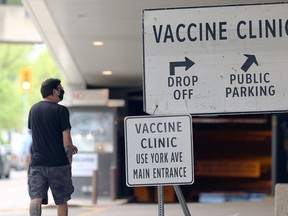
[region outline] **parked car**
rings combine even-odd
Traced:
[[[28,164],[30,160],[30,150],[32,142],[32,137],[30,131],[24,135],[21,145],[21,147],[20,151],[16,151],[12,152],[11,159],[11,164],[12,168],[16,170],[16,171],[28,169]]]
[[[0,178],[8,178],[10,177],[11,167],[11,151],[9,149],[2,146],[0,146]]]

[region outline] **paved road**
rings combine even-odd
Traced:
[[[30,199],[28,195],[27,188],[27,180],[26,171],[12,171],[10,179],[0,179],[0,216],[20,216],[29,215],[29,207]],[[92,205],[92,200],[78,199],[74,199],[70,201],[69,205],[71,205],[70,210],[70,215],[85,216],[92,215],[109,207],[115,205],[120,205],[127,201],[125,200],[119,200],[115,201],[105,200],[99,200],[97,205]],[[49,206],[43,206],[42,216],[56,216],[56,210],[51,193],[49,193]]]
[[[9,211],[14,208],[22,208],[28,205],[29,205],[29,198],[27,192],[26,176],[26,172],[24,171],[12,171],[10,179],[0,179],[0,214],[4,211]]]
[[[112,201],[100,199],[96,205],[92,205],[92,200],[82,200],[72,199],[69,203],[70,206],[69,211],[69,216],[90,216],[94,215],[101,216],[145,216],[158,215],[158,204],[130,204],[126,203],[126,200],[120,200]],[[271,197],[266,199],[262,202],[241,202],[214,204],[210,204],[188,203],[188,207],[192,216],[259,216],[257,215],[266,216],[274,216],[274,198]],[[26,175],[24,171],[19,172],[13,172],[10,180],[0,179],[0,216],[29,216],[28,206],[30,201],[27,192]],[[181,206],[177,203],[173,204],[164,204],[164,215],[167,216],[184,215],[182,211]],[[51,198],[52,203],[49,206],[43,207],[42,214],[44,216],[56,216],[56,210]]]

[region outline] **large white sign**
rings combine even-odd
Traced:
[[[127,186],[154,185],[185,184],[192,184],[194,180],[193,160],[192,131],[192,118],[188,115],[180,115],[176,116],[149,116],[125,117],[125,127],[126,177],[126,182]]]
[[[278,111],[287,111],[288,105],[288,3],[278,3],[276,4],[264,4],[229,6],[206,7],[148,10],[143,10],[143,65],[144,93],[144,109],[147,113],[166,114],[181,113],[202,114],[263,112]]]

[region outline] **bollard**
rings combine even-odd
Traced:
[[[93,171],[92,184],[92,190],[93,188],[92,195],[92,204],[96,204],[97,203],[97,199],[98,183],[98,171],[96,170]]]
[[[115,200],[117,196],[117,170],[115,166],[111,166],[110,169],[110,196],[111,200]]]

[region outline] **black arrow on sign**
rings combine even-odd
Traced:
[[[247,59],[243,65],[242,65],[241,69],[245,72],[247,72],[249,68],[250,68],[253,63],[255,63],[258,67],[258,63],[256,59],[255,55],[244,54],[247,58]]]
[[[195,64],[194,62],[189,59],[190,58],[185,57],[185,61],[171,62],[170,63],[170,75],[175,75],[175,68],[178,67],[185,67],[185,71],[186,71]]]

